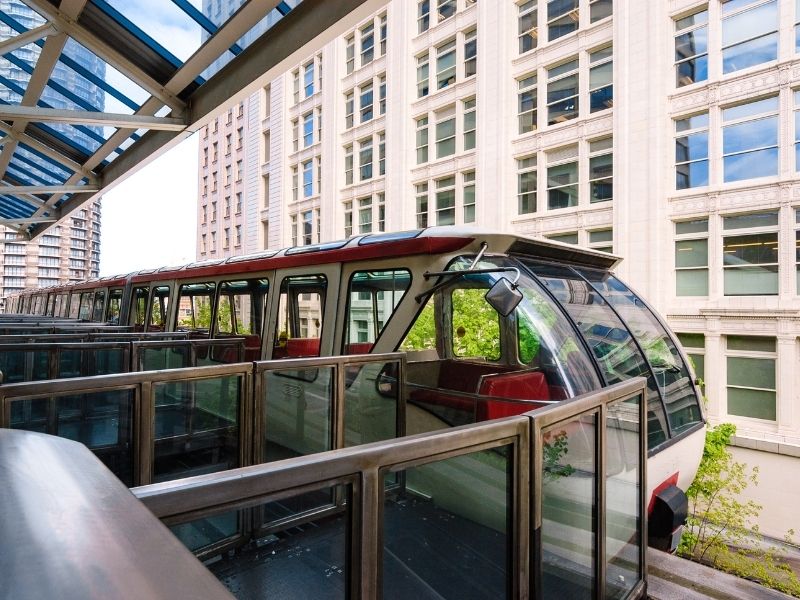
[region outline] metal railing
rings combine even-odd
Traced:
[[[297,569],[297,551],[314,552],[315,535],[323,531],[326,555],[340,555],[341,582],[327,572],[325,586],[341,585],[342,597],[375,598],[411,581],[426,590],[458,596],[458,585],[470,586],[474,597],[554,598],[570,592],[589,597],[639,598],[645,590],[646,508],[646,432],[645,379],[639,378],[520,416],[288,459],[282,461],[137,488],[133,492],[180,537],[199,524],[205,529],[230,514],[238,525],[212,547],[218,554],[236,542],[242,550],[209,566],[223,569],[227,580],[236,578],[236,561],[261,552],[274,574],[284,568]],[[310,494],[335,491],[337,512],[319,512],[311,529],[260,529],[251,525],[266,508]],[[428,558],[424,549],[448,534],[462,540],[461,544],[450,543],[448,553]],[[297,597],[307,597],[314,578],[298,572],[290,588]],[[412,557],[397,550],[398,536],[409,536],[416,530],[420,538]],[[203,557],[210,557],[209,547],[192,548]],[[307,542],[282,545],[291,535]],[[406,575],[398,581],[398,564]],[[449,580],[441,572],[455,573]]]

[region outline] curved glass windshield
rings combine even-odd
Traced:
[[[577,269],[592,284],[616,310],[624,320],[639,343],[654,373],[656,382],[664,400],[670,426],[674,435],[701,422],[702,418],[689,371],[675,343],[663,325],[639,297],[617,278],[609,273],[587,269]]]
[[[668,432],[662,401],[654,375],[627,327],[601,295],[580,275],[567,266],[540,263],[524,258],[523,263],[542,281],[570,315],[594,354],[609,385],[638,376],[646,377],[648,381],[648,447],[652,448],[667,440]]]

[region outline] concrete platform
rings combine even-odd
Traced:
[[[719,600],[742,599],[788,600],[791,596],[769,589],[750,581],[656,550],[648,549],[648,598],[655,600],[693,600],[712,599]]]

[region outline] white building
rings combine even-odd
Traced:
[[[800,128],[800,3],[795,0],[426,0],[391,0],[384,8],[335,41],[316,50],[244,104],[240,126],[228,125],[226,114],[201,135],[198,259],[327,241],[370,231],[411,229],[428,225],[471,223],[613,251],[624,258],[618,272],[654,304],[681,336],[706,384],[711,418],[738,424],[740,443],[800,456],[799,360],[800,292],[800,184],[797,177]],[[214,201],[223,215],[226,170],[236,171],[229,197],[243,193],[239,220],[209,219]],[[221,145],[230,131],[242,147],[223,158]],[[218,144],[217,164],[206,155]]]

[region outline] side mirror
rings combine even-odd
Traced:
[[[486,300],[501,316],[506,317],[516,308],[523,298],[523,294],[519,291],[517,286],[511,283],[505,277],[501,277],[484,296]]]

